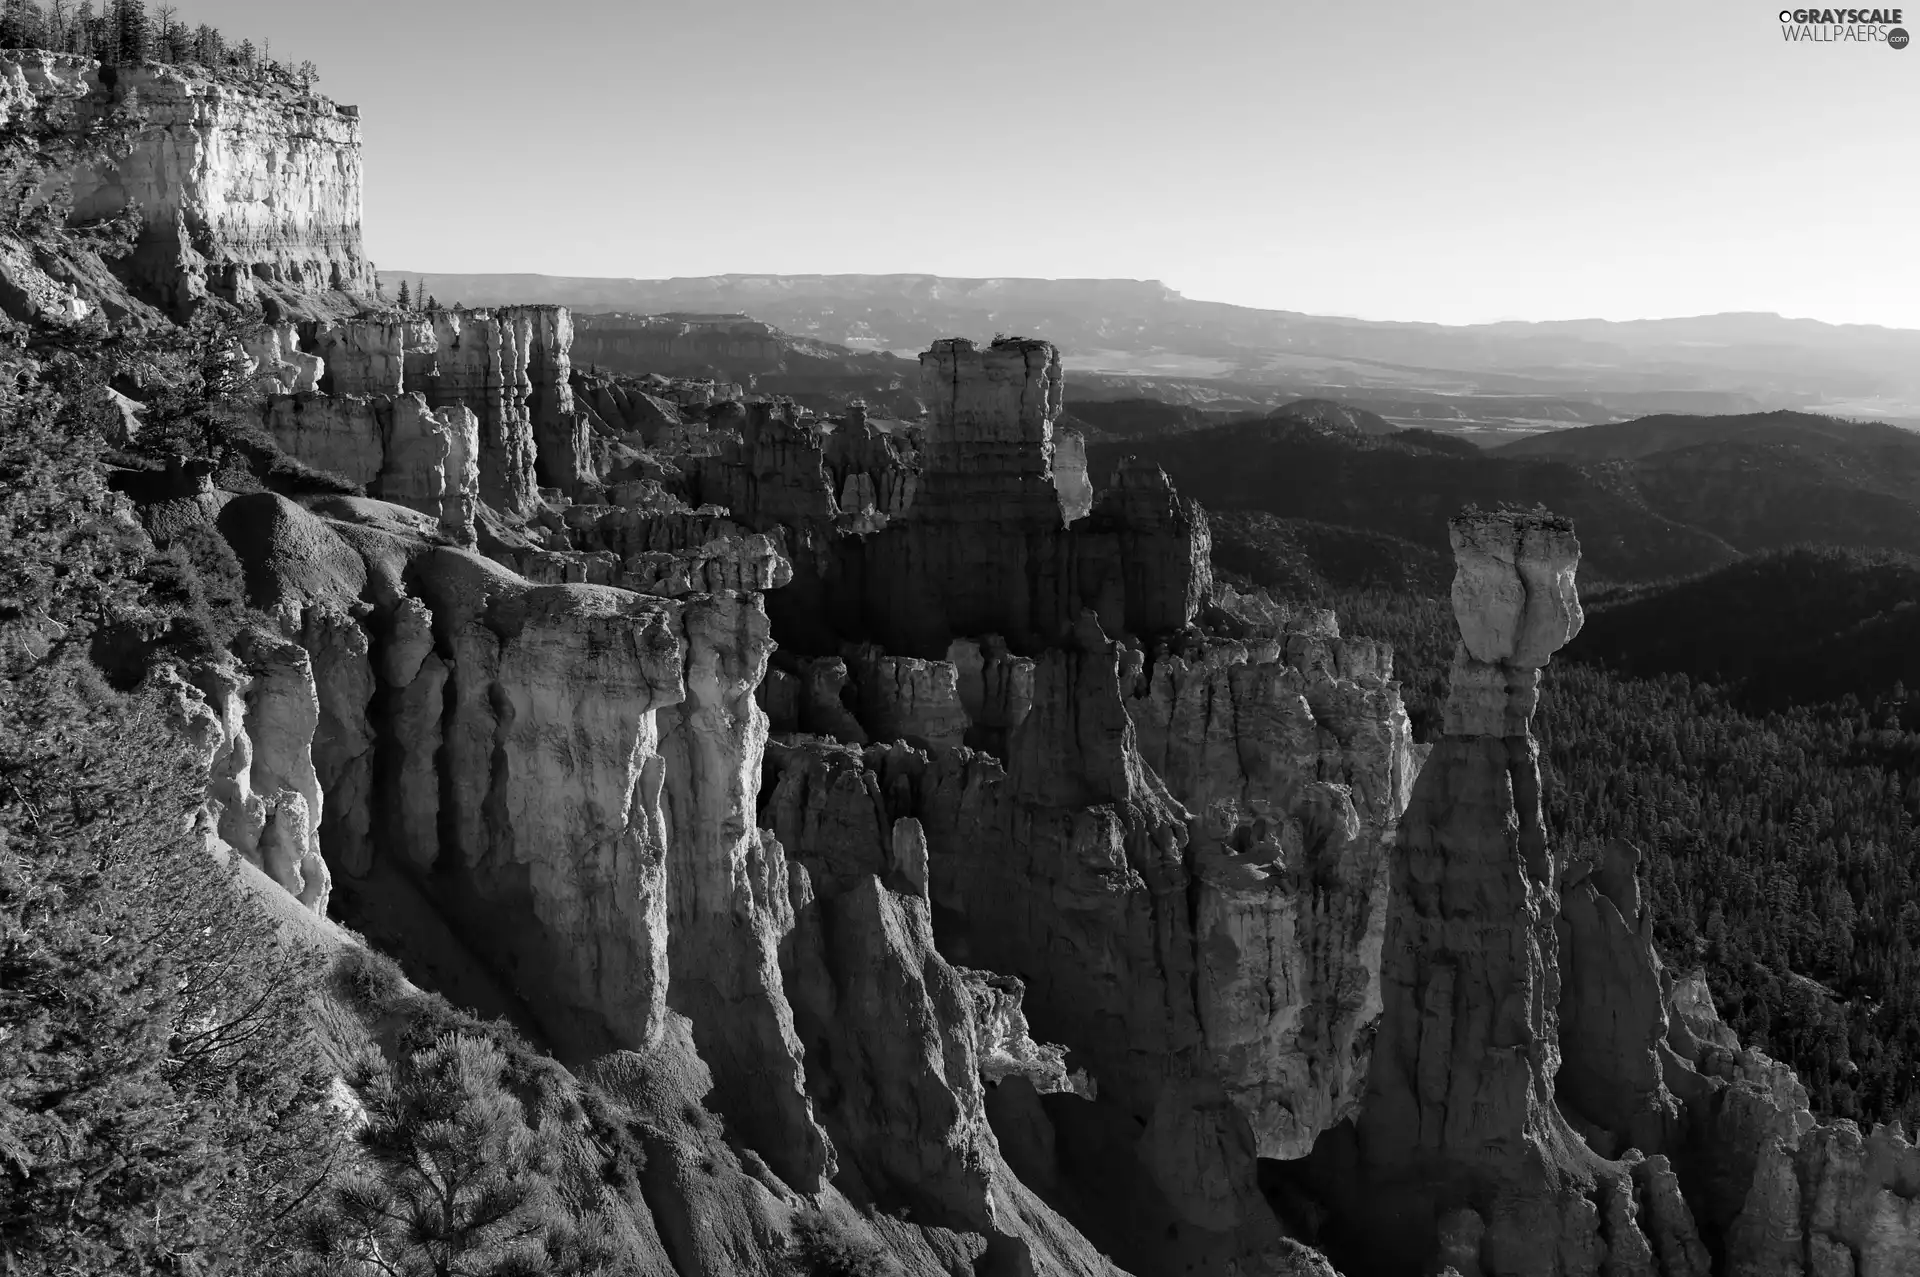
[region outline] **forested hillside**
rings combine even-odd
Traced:
[[[1163,466],[1180,490],[1212,510],[1252,510],[1386,534],[1446,554],[1446,520],[1465,505],[1543,504],[1574,519],[1579,526],[1586,573],[1617,580],[1637,580],[1705,570],[1732,561],[1739,553],[1719,537],[1662,515],[1620,474],[1607,470],[1594,472],[1560,460],[1497,459],[1465,441],[1414,429],[1385,436],[1364,435],[1294,418],[1275,417],[1161,438],[1102,444],[1088,449],[1092,473],[1105,476],[1123,455],[1138,455]]]
[[[1701,577],[1611,593],[1592,613],[1576,648],[1586,660],[1629,675],[1681,674],[1720,686],[1739,707],[1756,712],[1854,697],[1893,705],[1906,729],[1920,728],[1920,702],[1908,713],[1906,687],[1920,684],[1920,561],[1895,553],[1828,547],[1801,547],[1744,560]]]
[[[1545,506],[1576,519],[1583,548],[1584,581],[1649,581],[1704,572],[1748,555],[1810,542],[1920,553],[1920,433],[1789,412],[1733,418],[1660,418],[1566,431],[1486,453],[1461,440],[1416,430],[1375,437],[1344,428],[1337,413],[1282,413],[1266,418],[1174,434],[1103,441],[1089,449],[1093,472],[1104,475],[1123,455],[1145,456],[1164,467],[1180,489],[1213,510],[1252,511],[1355,528],[1444,551],[1444,519],[1465,504]]]

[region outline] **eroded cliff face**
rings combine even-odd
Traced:
[[[1048,443],[1061,398],[1057,356],[1045,343],[942,344],[926,362],[929,397],[947,406],[913,431],[723,400],[673,405],[683,422],[571,494],[518,479],[537,418],[568,413],[564,315],[470,312],[416,321],[308,325],[298,352],[262,351],[322,388],[270,398],[266,418],[286,450],[359,479],[382,499],[243,497],[214,503],[258,598],[310,669],[315,840],[335,881],[335,910],[443,985],[467,962],[566,1060],[671,1050],[678,1023],[702,1063],[708,1104],[784,1193],[840,1193],[967,1242],[981,1271],[1107,1273],[1106,1250],[1137,1271],[1311,1272],[1260,1191],[1259,1159],[1296,1156],[1355,1106],[1380,999],[1377,968],[1391,836],[1417,763],[1384,649],[1339,635],[1331,620],[1211,588],[1205,518],[1155,470],[1130,467],[1099,492]],[[446,527],[449,493],[479,515],[472,550]],[[468,438],[474,463],[451,467],[437,442],[448,431]],[[928,615],[901,614],[893,590],[910,590]]]
[[[358,111],[282,84],[216,75],[201,68],[151,63],[104,68],[88,59],[29,50],[0,54],[0,119],[70,104],[74,126],[131,110],[137,123],[126,154],[68,175],[75,225],[137,213],[141,224],[133,254],[118,270],[135,291],[175,318],[185,318],[208,298],[292,315],[325,313],[373,296],[377,284],[362,245],[362,173]],[[83,262],[43,250],[5,273],[24,294],[49,282],[83,304],[62,323],[104,306],[117,324],[137,319],[137,304],[118,296],[104,270],[90,273]]]
[[[1205,519],[1154,470],[1130,467],[1091,498],[1053,469],[1052,422],[1062,402],[1057,358],[1044,342],[942,343],[922,362],[932,412],[914,451],[871,456],[857,473],[910,496],[871,524],[850,519],[834,467],[851,422],[826,431],[802,418],[759,418],[742,444],[700,472],[751,527],[779,520],[797,545],[796,584],[816,606],[789,629],[802,651],[763,690],[784,734],[771,747],[761,815],[824,895],[853,889],[869,873],[913,884],[923,840],[937,948],[949,961],[1019,977],[1034,1035],[1066,1045],[1095,1098],[1041,1091],[1027,1079],[995,1087],[1018,1173],[1099,1243],[1145,1271],[1282,1271],[1283,1232],[1258,1186],[1259,1158],[1297,1156],[1356,1103],[1378,1001],[1377,967],[1391,835],[1417,764],[1385,651],[1342,639],[1328,617],[1302,618],[1211,591]],[[1210,636],[1198,623],[1225,602],[1239,611],[1229,626],[1255,641]]]
[[[940,343],[923,362],[928,419],[915,426],[732,400],[680,382],[614,391],[572,372],[565,312],[533,308],[304,325],[249,347],[268,425],[287,451],[364,483],[373,498],[194,495],[164,517],[213,519],[246,565],[253,601],[280,625],[180,684],[210,766],[208,828],[305,902],[353,921],[445,987],[478,990],[575,1064],[603,1057],[623,1088],[663,1060],[725,1124],[742,1180],[699,1188],[676,1152],[658,1227],[699,1271],[769,1271],[768,1203],[849,1202],[910,1223],[881,1230],[902,1262],[1013,1273],[1139,1274],[1324,1272],[1287,1229],[1310,1231],[1355,1273],[1644,1274],[1900,1272],[1914,1261],[1920,1160],[1901,1131],[1818,1125],[1793,1074],[1731,1040],[1700,985],[1659,963],[1633,847],[1554,849],[1541,819],[1538,750],[1529,733],[1544,663],[1581,625],[1572,527],[1547,515],[1472,515],[1453,522],[1459,643],[1440,744],[1413,746],[1386,648],[1339,632],[1331,616],[1213,585],[1205,516],[1152,468],[1126,463],[1100,488],[1053,426],[1064,396],[1056,355],[1044,342]],[[707,1201],[729,1221],[709,1237],[695,1221]]]
[[[365,487],[370,495],[436,516],[443,532],[459,544],[472,544],[479,488],[479,420],[462,402],[436,410],[429,407],[423,394],[355,395],[280,394],[268,400],[266,427],[285,453]]]
[[[706,1072],[700,1100],[721,1115],[781,1199],[824,1195],[903,1208],[994,1272],[1111,1273],[1109,1263],[1006,1168],[985,1111],[984,1077],[1067,1081],[1061,1057],[1026,1034],[1015,982],[951,967],[933,947],[924,843],[914,872],[821,892],[755,819],[767,720],[753,698],[773,646],[759,595],[751,590],[664,597],[591,584],[542,585],[438,538],[410,512],[370,500],[321,499],[317,514],[269,493],[204,503],[247,567],[257,603],[283,625],[283,635],[262,634],[207,692],[181,683],[182,716],[202,724],[210,773],[210,823],[311,908],[326,909],[329,872],[339,874],[347,918],[437,983],[452,985],[463,960],[486,968],[467,984],[508,991],[507,1011],[576,1065],[614,1052],[671,1053],[678,1022]],[[778,1270],[777,1248],[748,1234],[733,1242],[752,1254],[716,1271]]]
[[[297,644],[267,633],[249,631],[241,636],[230,659],[194,670],[192,682],[169,670],[176,716],[209,774],[202,825],[210,840],[239,854],[315,912],[325,915],[333,878],[319,847],[318,831],[323,815],[323,791],[314,766],[313,744],[321,713],[309,654]]]
[[[460,435],[457,446],[470,451],[478,482],[460,494],[520,520],[535,512],[542,485],[569,495],[600,477],[599,457],[571,389],[572,318],[564,308],[534,306],[468,311],[445,310],[410,317],[376,316],[304,325],[301,350],[323,364],[315,379],[323,398],[273,406],[269,421],[284,449],[304,461],[370,484],[386,467],[417,468],[421,461],[386,457],[420,433],[408,398],[419,398],[434,416],[465,411],[473,417],[471,444],[460,422],[447,421]],[[400,442],[390,442],[394,430],[372,431],[352,423],[331,426],[329,416],[356,410],[338,405],[364,399],[376,420],[401,419]]]
[[[268,426],[288,452],[362,482],[373,498],[191,495],[156,518],[212,520],[246,564],[253,601],[278,623],[179,683],[209,766],[208,829],[303,901],[359,925],[421,975],[639,1090],[663,1067],[724,1122],[732,1180],[703,1182],[684,1153],[712,1131],[677,1112],[650,1207],[664,1243],[696,1271],[776,1271],[764,1232],[800,1201],[870,1208],[895,1256],[933,1271],[1109,1273],[1280,1273],[1330,1271],[1286,1234],[1305,1229],[1355,1273],[1632,1274],[1902,1272],[1914,1262],[1920,1159],[1900,1131],[1819,1125],[1792,1073],[1731,1039],[1700,984],[1661,967],[1631,846],[1555,850],[1540,819],[1538,750],[1529,734],[1543,663],[1580,625],[1572,528],[1548,515],[1456,519],[1458,649],[1441,744],[1414,747],[1384,647],[1340,634],[1331,616],[1213,585],[1205,517],[1152,468],[1126,464],[1097,489],[1052,426],[1064,396],[1055,353],[1042,342],[942,343],[923,362],[928,420],[906,426],[715,396],[688,382],[613,391],[571,372],[565,312],[531,309],[279,327],[247,348]]]

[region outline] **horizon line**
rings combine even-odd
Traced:
[[[1395,318],[1251,305],[1192,296],[1158,278],[1107,276],[947,275],[924,271],[738,271],[656,276],[558,274],[538,271],[477,271],[389,270],[375,265],[376,276],[414,279],[438,275],[501,279],[527,279],[625,284],[641,284],[710,279],[926,279],[958,282],[1079,283],[1117,283],[1160,287],[1183,301],[1272,314],[1298,315],[1316,319],[1443,328],[1470,328],[1503,325],[1597,324],[1628,325],[1745,317],[1772,319],[1787,323],[1810,323],[1833,328],[1864,328],[1896,333],[1920,333],[1920,327],[1850,320],[1836,320],[1764,310],[1723,310],[1618,318],[1590,314],[1543,318],[1511,316],[1455,321]]]

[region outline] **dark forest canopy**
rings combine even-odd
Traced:
[[[91,0],[0,0],[0,49],[42,49],[91,57],[109,65],[149,61],[206,67],[213,70],[248,72],[308,85],[319,77],[312,63],[291,64],[276,60],[267,41],[257,45],[248,38],[235,43],[209,24],[191,24],[181,19],[176,5],[163,3],[149,9],[144,0],[104,0],[98,10]]]

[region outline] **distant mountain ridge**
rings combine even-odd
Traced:
[[[1181,381],[1224,381],[1355,403],[1392,418],[1445,420],[1449,406],[1468,407],[1456,429],[1489,423],[1509,431],[1614,419],[1654,411],[1853,406],[1853,414],[1920,419],[1920,331],[1826,323],[1745,312],[1669,319],[1506,322],[1462,326],[1321,316],[1190,299],[1158,280],[958,278],[928,274],[830,275],[736,274],[652,280],[395,271],[382,275],[390,291],[403,279],[420,281],[439,299],[469,304],[556,303],[587,311],[742,313],[793,334],[866,350],[919,351],[942,336],[1031,335],[1054,341],[1071,371]]]
[[[1628,421],[1566,429],[1519,440],[1491,449],[1495,454],[1505,456],[1558,457],[1583,460],[1631,460],[1701,444],[1740,439],[1752,441],[1798,434],[1825,438],[1842,447],[1857,447],[1867,440],[1900,451],[1910,439],[1906,432],[1876,422],[1854,422],[1820,414],[1779,410],[1771,412],[1722,415],[1657,414]]]

